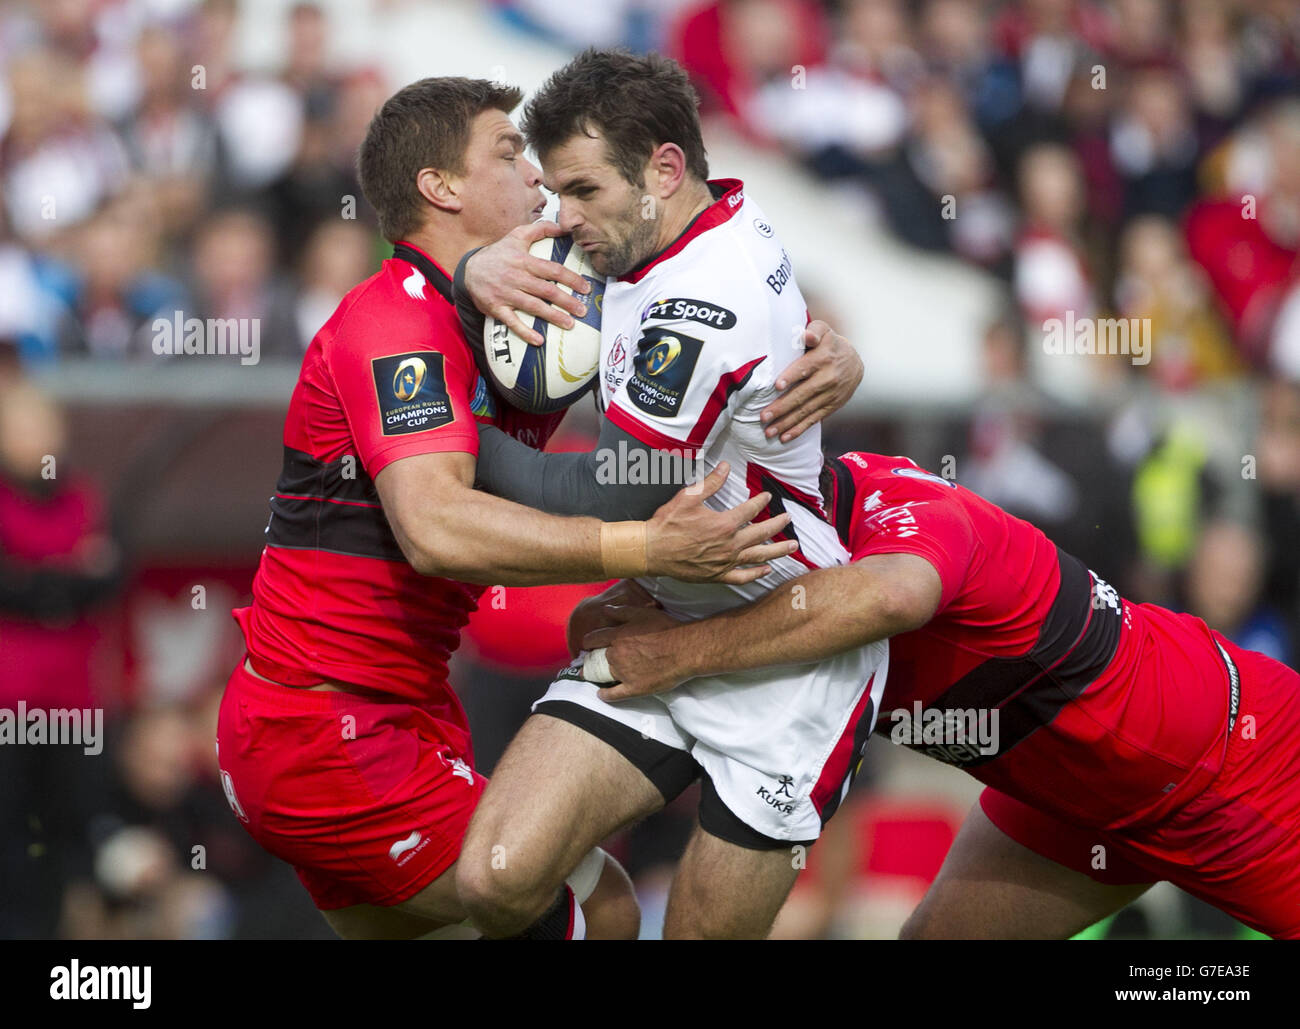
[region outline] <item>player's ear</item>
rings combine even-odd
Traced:
[[[460,193],[461,182],[459,178],[434,168],[423,168],[417,174],[417,188],[425,200],[442,210],[457,213],[462,209],[463,203]]]
[[[683,150],[676,144],[670,142],[659,145],[651,156],[648,168],[647,186],[656,192],[661,199],[666,199],[674,195],[681,187],[686,177],[686,160]]]

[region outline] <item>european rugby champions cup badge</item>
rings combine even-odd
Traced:
[[[634,372],[627,384],[627,396],[632,405],[650,415],[669,418],[680,414],[682,401],[696,366],[702,346],[702,340],[665,328],[646,329],[638,345],[638,351],[633,360]]]
[[[399,435],[423,431],[447,424],[454,420],[444,375],[444,354],[432,351],[394,355],[372,360],[372,369],[383,435]]]

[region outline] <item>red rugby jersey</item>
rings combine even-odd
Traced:
[[[905,458],[853,452],[829,462],[836,524],[854,560],[880,553],[913,553],[934,565],[943,586],[936,616],[922,628],[891,638],[889,675],[876,732],[960,768],[1013,797],[1083,824],[1115,827],[1149,817],[1200,790],[1221,764],[1229,711],[1230,675],[1203,621],[1152,605],[1132,604],[1028,522],[1016,518],[956,483],[924,471]],[[931,708],[975,727],[966,712],[998,711],[997,747],[925,735],[926,714]]]
[[[489,421],[530,445],[542,447],[563,416],[534,417],[503,404],[481,378],[461,330],[447,273],[417,247],[400,243],[379,272],[349,292],[307,349],[285,423],[284,459],[250,607],[235,610],[254,670],[272,680],[301,687],[331,679],[419,702],[445,700],[448,720],[465,722],[459,704],[447,683],[447,661],[484,587],[420,575],[406,562],[381,507],[373,479],[383,468],[402,457],[435,452],[478,452],[476,421]]]

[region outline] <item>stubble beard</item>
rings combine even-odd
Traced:
[[[643,207],[639,199],[628,207],[621,224],[628,226],[626,234],[616,243],[611,240],[603,251],[592,255],[593,266],[602,276],[615,278],[623,276],[652,255],[655,250],[658,228],[658,218],[646,218],[642,216]]]

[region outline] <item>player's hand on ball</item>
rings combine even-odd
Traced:
[[[824,321],[814,320],[804,330],[803,341],[808,352],[783,371],[776,382],[777,388],[785,392],[761,413],[767,438],[780,434],[782,442],[790,442],[821,420],[845,405],[860,384],[864,371],[861,359],[847,339],[837,334]]]
[[[542,336],[520,317],[520,313],[541,318],[562,328],[572,328],[575,316],[581,317],[586,309],[582,299],[560,288],[560,283],[579,293],[587,294],[591,288],[582,276],[558,263],[529,255],[530,246],[542,238],[566,235],[555,222],[541,220],[513,229],[507,236],[475,253],[465,265],[464,286],[479,311],[506,324],[523,339],[539,347],[543,342]]]
[[[659,509],[647,524],[647,548],[648,574],[665,576],[689,582],[722,582],[742,585],[767,575],[772,569],[765,563],[793,553],[797,548],[795,541],[766,542],[790,523],[788,512],[753,525],[749,523],[767,507],[772,495],[764,492],[727,511],[715,511],[703,503],[723,486],[729,473],[729,463],[721,462],[703,481],[683,488],[673,499]]]

